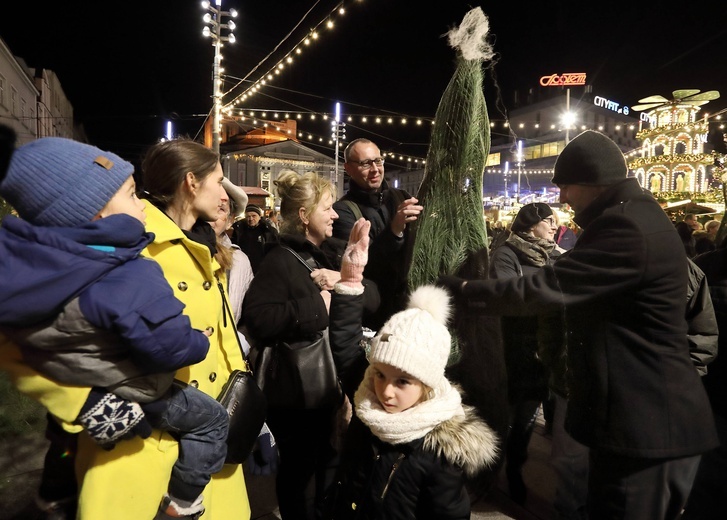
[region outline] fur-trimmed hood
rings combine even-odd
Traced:
[[[497,435],[476,413],[474,407],[463,405],[465,416],[456,416],[449,420],[441,423],[425,436],[423,444],[423,449],[434,452],[439,456],[445,457],[449,462],[462,467],[466,475],[473,476],[494,463],[497,459],[499,451],[499,440]]]

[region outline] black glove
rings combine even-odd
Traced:
[[[256,441],[256,445],[248,459],[248,468],[253,475],[268,476],[277,472],[278,456],[275,440],[266,424],[265,423]]]
[[[467,281],[465,279],[450,275],[440,275],[436,283],[437,286],[447,289],[451,292],[453,296],[458,297],[462,296],[462,290],[464,285]]]
[[[93,388],[78,417],[76,422],[83,426],[94,441],[105,449],[112,449],[118,440],[130,439],[136,436],[147,438],[152,434],[152,427],[146,419],[142,410],[138,403],[125,400],[101,388]]]

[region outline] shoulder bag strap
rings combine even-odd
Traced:
[[[223,316],[223,326],[227,326],[227,319],[228,317],[241,352],[246,371],[251,371],[250,365],[239,338],[237,329],[232,312],[229,306],[225,293],[224,288],[216,274],[215,277],[223,302],[223,307],[224,311]]]
[[[288,251],[292,254],[311,272],[315,269],[295,251],[292,249],[282,244],[279,246]]]

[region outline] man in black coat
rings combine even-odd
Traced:
[[[402,190],[389,187],[384,177],[384,160],[378,147],[371,140],[360,138],[349,143],[344,152],[344,168],[351,180],[349,191],[333,206],[339,217],[333,224],[333,236],[346,241],[355,222],[362,216],[371,222],[369,260],[364,276],[377,284],[382,304],[374,314],[364,314],[364,325],[376,331],[391,315],[405,308],[408,297],[406,256],[409,224],[415,221],[423,208],[417,204],[418,200]]]
[[[234,223],[232,232],[231,241],[238,246],[247,255],[254,273],[256,273],[265,253],[265,243],[277,243],[278,239],[278,232],[268,219],[263,216],[263,210],[259,207],[252,204],[248,204],[245,209],[245,219]]]
[[[718,445],[713,416],[703,387],[690,358],[685,317],[687,282],[687,259],[675,228],[649,191],[643,190],[635,178],[627,178],[626,162],[618,146],[602,133],[586,131],[571,140],[555,163],[553,183],[560,187],[560,203],[569,203],[583,232],[571,251],[532,275],[504,280],[467,281],[445,275],[439,280],[472,307],[478,307],[490,314],[532,314],[563,308],[567,338],[569,396],[566,427],[571,436],[590,448],[588,509],[590,518],[678,519],[689,495],[701,455]]]

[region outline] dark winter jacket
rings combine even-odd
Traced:
[[[328,327],[328,312],[319,289],[310,277],[310,271],[286,249],[275,244],[267,248],[265,258],[246,293],[243,303],[243,322],[253,342],[264,344],[279,340],[293,341],[311,338]],[[313,268],[335,269],[322,250],[300,235],[281,234],[280,243],[293,249],[306,260],[310,259]]]
[[[408,295],[406,265],[406,242],[408,238],[408,228],[404,232],[404,237],[399,238],[392,233],[390,225],[400,203],[411,196],[406,191],[390,188],[384,180],[380,189],[376,192],[365,191],[352,181],[349,190],[342,199],[334,203],[333,207],[339,216],[333,225],[333,237],[347,241],[357,217],[345,201],[349,200],[357,204],[363,217],[371,223],[370,233],[371,243],[369,250],[369,260],[364,273],[365,277],[376,283],[381,297],[381,304],[377,312],[364,314],[364,325],[377,331],[389,317],[405,307]]]
[[[706,452],[718,444],[714,422],[704,390],[689,355],[685,309],[687,298],[687,261],[678,235],[668,218],[651,194],[640,187],[635,179],[626,179],[609,187],[575,218],[583,231],[574,247],[551,266],[546,266],[533,275],[506,280],[469,281],[461,292],[471,303],[493,314],[535,314],[565,306],[570,390],[566,428],[575,439],[592,448],[640,458],[682,457]]]
[[[394,445],[381,441],[354,415],[346,435],[336,482],[328,497],[329,510],[326,517],[334,520],[357,519],[386,520],[469,519],[472,514],[464,477],[476,475],[495,461],[498,449],[496,435],[475,413],[471,407],[465,406],[465,417],[456,417],[442,423],[422,438],[406,443]],[[351,401],[368,365],[360,324],[363,297],[342,295],[333,293],[331,305],[330,338],[339,377]]]
[[[528,400],[540,401],[547,398],[548,391],[546,367],[538,357],[538,330],[540,318],[536,316],[502,316],[501,321],[503,345],[508,378],[508,397],[511,404]],[[504,279],[534,273],[541,268],[530,264],[527,258],[507,242],[493,251],[490,261],[490,279]]]
[[[138,255],[153,239],[138,220],[126,215],[114,215],[74,228],[38,228],[13,216],[4,218],[0,235],[0,327],[20,346],[25,361],[36,370],[66,384],[103,387],[127,399],[147,402],[159,398],[171,384],[175,370],[202,361],[209,350],[209,341],[202,333],[191,328],[189,318],[182,313],[184,306],[174,295],[158,264]]]
[[[257,273],[265,253],[265,245],[276,243],[279,237],[277,229],[270,223],[268,219],[261,218],[258,225],[254,227],[250,227],[245,220],[241,220],[234,223],[231,241],[238,246],[247,255],[251,265],[253,273]]]
[[[718,335],[719,331],[714,309],[705,274],[690,258],[688,264],[689,275],[688,282],[686,317],[688,328],[688,339],[690,355],[694,365],[701,377],[708,373],[708,365],[717,357],[718,349]]]
[[[702,379],[710,400],[714,412],[720,415],[723,419],[727,419],[727,333],[723,333],[727,330],[727,249],[719,248],[714,251],[705,253],[694,258],[694,262],[704,271],[709,285],[709,289],[717,320],[719,330],[723,332],[718,335],[718,355],[709,365],[707,373]]]
[[[346,436],[339,476],[330,495],[334,505],[330,519],[411,520],[436,520],[453,519],[468,520],[471,515],[471,507],[465,484],[465,474],[472,476],[492,463],[497,451],[494,433],[476,415],[471,407],[465,407],[466,416],[443,422],[423,438],[396,446],[377,439],[366,426],[354,416]],[[457,465],[451,461],[465,461]]]

